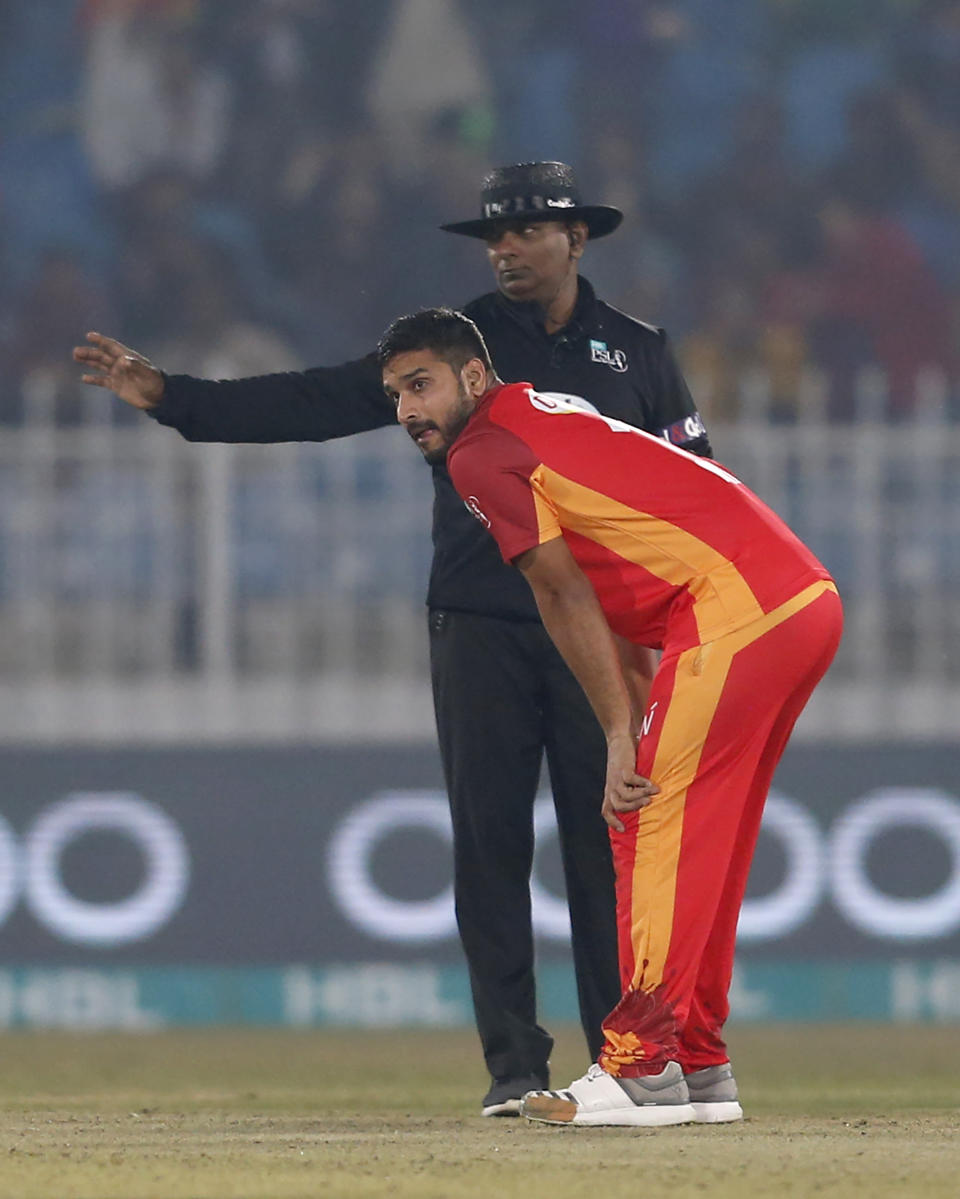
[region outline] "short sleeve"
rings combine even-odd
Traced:
[[[527,550],[561,535],[561,529],[554,509],[535,482],[537,463],[524,445],[505,431],[491,431],[486,436],[470,438],[462,447],[456,446],[449,456],[448,469],[455,488],[468,509],[494,536],[504,560],[510,563]]]

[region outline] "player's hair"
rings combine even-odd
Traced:
[[[460,312],[444,307],[425,309],[400,317],[389,326],[377,345],[377,357],[381,370],[385,368],[390,359],[399,354],[419,350],[430,350],[450,365],[457,375],[465,364],[473,358],[479,359],[488,370],[492,370],[491,358],[483,337],[474,322]]]

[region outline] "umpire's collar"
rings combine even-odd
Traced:
[[[586,278],[579,276],[577,298],[573,312],[568,323],[550,335],[546,332],[543,310],[535,301],[516,302],[510,300],[497,290],[496,299],[499,309],[527,331],[545,337],[563,339],[567,343],[578,340],[589,330],[597,327],[599,314],[595,290]]]

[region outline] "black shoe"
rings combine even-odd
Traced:
[[[512,1078],[495,1081],[483,1100],[481,1115],[487,1117],[519,1116],[521,1098],[527,1091],[545,1089],[549,1088],[549,1078],[545,1075],[530,1075],[520,1078]]]

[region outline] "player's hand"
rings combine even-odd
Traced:
[[[162,373],[143,356],[120,343],[94,331],[85,335],[90,345],[74,347],[72,357],[88,371],[81,376],[83,382],[111,390],[117,397],[136,408],[146,410],[156,407],[163,395],[164,382]]]
[[[636,773],[635,767],[637,750],[636,738],[629,734],[618,734],[607,739],[607,769],[602,814],[607,824],[618,832],[625,831],[618,813],[635,811],[649,804],[653,796],[659,792],[659,787],[653,782]]]

